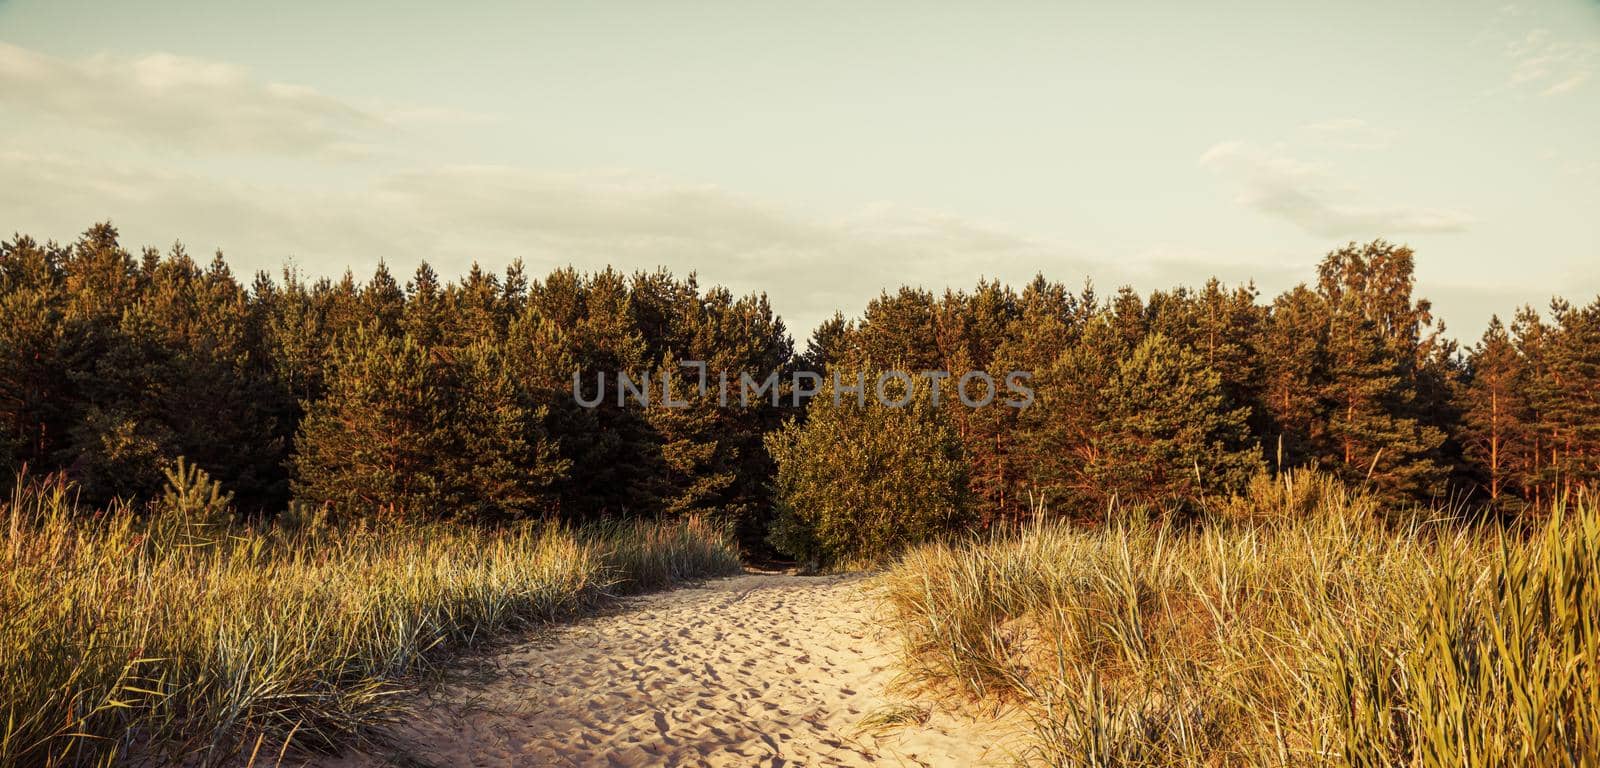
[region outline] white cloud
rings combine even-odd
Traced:
[[[1586,72],[1578,72],[1572,74],[1561,80],[1547,87],[1542,93],[1545,95],[1554,95],[1568,92],[1574,90],[1586,82],[1590,77],[1590,73]]]
[[[276,269],[290,258],[313,274],[338,274],[348,267],[363,277],[383,258],[397,271],[407,271],[424,257],[445,275],[462,274],[474,260],[497,267],[519,256],[534,274],[568,264],[584,269],[648,270],[663,265],[742,292],[766,291],[800,337],[837,309],[858,309],[881,290],[907,285],[970,287],[982,276],[1021,284],[1039,270],[1073,284],[1092,271],[1100,284],[1115,285],[1141,274],[1124,265],[1092,264],[1065,244],[1024,237],[1001,225],[886,204],[872,205],[843,217],[817,216],[760,203],[713,185],[686,183],[635,172],[547,173],[507,167],[450,166],[381,175],[341,192],[259,185],[157,167],[98,162],[57,155],[0,150],[0,206],[10,226],[41,239],[69,240],[97,219],[118,222],[129,247],[180,239],[196,254],[222,247],[239,274]]]
[[[610,264],[623,269],[650,269],[663,264],[679,271],[696,270],[710,280],[741,291],[767,291],[802,335],[836,309],[860,306],[879,290],[917,283],[933,289],[971,286],[981,275],[1021,282],[1041,268],[1070,281],[1087,274],[1091,266],[1065,244],[1021,236],[1004,225],[884,203],[867,206],[843,216],[825,216],[773,206],[710,184],[695,184],[634,172],[548,173],[501,167],[449,167],[394,175],[378,181],[373,197],[416,226],[429,254],[455,254],[456,270],[483,254],[521,255],[539,268],[571,263],[588,269]],[[1101,276],[1112,280],[1124,276],[1101,267]]]
[[[1505,53],[1511,64],[1510,85],[1533,90],[1544,96],[1554,96],[1575,91],[1585,84],[1594,74],[1596,63],[1600,58],[1600,46],[1592,42],[1563,39],[1548,29],[1537,28],[1505,43]]]
[[[1338,180],[1329,164],[1304,161],[1291,156],[1281,146],[1263,147],[1233,140],[1215,145],[1202,154],[1199,163],[1231,181],[1238,189],[1237,201],[1260,212],[1288,221],[1314,236],[1337,238],[1365,238],[1427,232],[1459,232],[1472,223],[1470,215],[1450,209],[1377,204],[1371,202],[1358,190]]]
[[[1007,225],[885,203],[869,205],[842,216],[821,216],[770,205],[715,185],[691,183],[625,170],[554,174],[500,166],[449,166],[380,174],[341,188],[255,184],[157,165],[0,149],[0,206],[7,226],[42,239],[70,240],[95,220],[117,222],[129,248],[181,239],[196,256],[221,247],[241,277],[263,268],[274,273],[289,259],[311,275],[336,275],[348,268],[364,279],[382,258],[403,278],[423,258],[447,276],[462,275],[474,260],[494,269],[521,257],[535,276],[566,264],[590,271],[610,265],[627,272],[667,266],[680,274],[697,271],[705,284],[723,284],[738,293],[765,291],[799,339],[835,311],[859,312],[878,291],[905,285],[969,288],[982,276],[1021,286],[1038,271],[1073,286],[1090,276],[1103,295],[1128,282],[1144,291],[1180,284],[1198,285],[1213,274],[1232,284],[1255,277],[1267,295],[1306,277],[1316,254],[1259,254],[1253,261],[1234,253],[1197,252],[1176,243],[1142,252],[1089,255],[1068,243],[1023,235]],[[1204,162],[1220,169],[1261,165],[1263,174],[1314,180],[1327,168],[1233,143],[1212,148]],[[1364,227],[1382,212],[1335,210],[1346,225]],[[1394,230],[1365,229],[1336,236],[1368,237]]]
[[[90,127],[109,134],[186,151],[210,150],[325,155],[361,154],[369,150],[363,135],[384,123],[381,117],[306,87],[255,80],[232,64],[161,53],[126,58],[102,53],[82,60],[65,59],[0,42],[0,105],[27,115],[49,117],[73,127]]]

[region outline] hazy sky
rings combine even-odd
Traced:
[[[1103,293],[1129,282],[1143,292],[1216,275],[1230,282],[1254,279],[1268,295],[1307,278],[1320,255],[1346,241],[1384,237],[1416,247],[1420,282],[1456,335],[1475,339],[1488,315],[1559,294],[1586,303],[1600,291],[1600,2],[1143,3],[637,2],[345,2],[0,0],[0,230],[69,241],[95,220],[113,219],[130,247],[182,240],[194,254],[221,247],[242,276],[292,260],[307,273],[368,275],[380,257],[405,274],[423,257],[452,277],[476,260],[497,270],[519,255],[536,274],[561,265],[697,270],[704,282],[767,292],[799,338],[835,308],[853,316],[885,286],[968,287],[985,275],[1020,284],[1037,271],[1075,285],[1091,277]]]

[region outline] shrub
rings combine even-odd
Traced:
[[[233,494],[224,492],[220,483],[212,479],[208,473],[180,457],[173,466],[165,470],[166,486],[161,496],[150,504],[150,513],[145,523],[147,546],[158,548],[178,546],[205,546],[216,541],[227,532],[233,516]]]
[[[876,558],[956,529],[967,518],[967,470],[958,438],[921,396],[904,408],[885,407],[869,395],[866,406],[819,395],[810,402],[804,423],[791,423],[767,437],[767,446],[776,463],[776,515],[769,540],[781,552],[810,562],[825,563],[854,558]]]

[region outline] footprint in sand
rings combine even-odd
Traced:
[[[874,620],[870,583],[858,576],[814,577],[754,574],[712,581],[702,586],[629,599],[616,611],[557,628],[529,642],[501,650],[489,662],[498,672],[491,680],[456,683],[417,701],[411,718],[378,735],[372,750],[316,763],[331,768],[374,768],[378,766],[753,766],[961,766],[1008,763],[1010,758],[992,723],[976,723],[937,710],[927,721],[881,737],[857,735],[862,716],[896,702],[884,692],[895,674],[890,636]]]

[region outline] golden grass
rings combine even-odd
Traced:
[[[1327,478],[1308,472],[1255,483],[1245,497],[1219,505],[1211,519],[1190,527],[1126,523],[1093,530],[1044,523],[1010,536],[966,544],[926,546],[906,554],[886,576],[891,611],[903,637],[906,678],[927,689],[1020,708],[1031,725],[1027,761],[1062,766],[1276,765],[1422,766],[1592,766],[1600,757],[1600,508],[1587,500],[1559,510],[1537,530],[1520,534],[1447,520],[1401,523]]]
[[[450,652],[496,634],[578,612],[611,594],[739,570],[737,552],[726,532],[698,520],[667,524],[629,523],[579,531],[543,524],[491,531],[460,525],[376,522],[335,527],[289,515],[276,526],[229,525],[214,494],[172,494],[148,516],[122,506],[90,515],[74,507],[70,488],[59,482],[23,483],[0,515],[0,766],[98,764],[127,761],[163,764],[275,763],[285,749],[330,750],[360,736],[365,727],[395,716],[405,681],[433,667]]]

